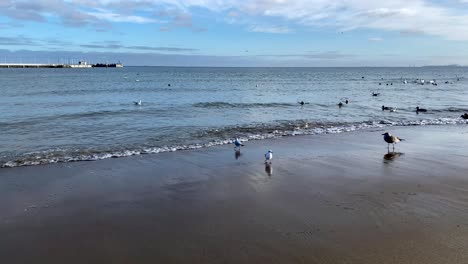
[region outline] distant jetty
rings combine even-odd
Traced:
[[[88,64],[87,62],[83,61],[79,61],[78,64],[47,64],[25,63],[0,63],[0,68],[122,68],[124,64],[120,63],[104,63]]]

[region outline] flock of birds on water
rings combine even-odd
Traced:
[[[405,140],[387,132],[383,134],[382,133],[384,141],[388,144],[388,153],[390,153],[390,143],[393,147],[393,153],[395,153],[395,144]],[[269,150],[264,154],[267,173],[271,176],[271,169],[270,165],[273,158],[273,150]],[[236,152],[236,158],[240,157],[240,148],[244,146],[244,145],[239,138],[235,138],[233,142],[235,146],[234,149]],[[382,111],[396,112],[398,108],[381,105]],[[414,83],[424,85],[427,83],[424,79],[417,79],[412,82]],[[347,98],[344,102],[339,102],[338,105],[339,109],[345,105],[349,104],[349,100]],[[417,106],[416,110],[417,115],[421,112],[428,112],[428,110]],[[438,84],[435,79],[428,81],[429,85],[437,86]],[[134,105],[138,106],[142,106],[142,100],[137,100],[139,101],[134,101]],[[468,119],[468,113],[464,113],[460,118]],[[372,96],[375,97],[380,96],[380,93],[372,92]],[[297,102],[302,106],[309,103],[302,101]],[[393,86],[393,82],[389,82],[391,83],[386,83],[386,87],[387,85]],[[402,84],[408,84],[409,82],[405,79]],[[445,84],[450,84],[451,82],[445,80]],[[461,80],[457,76],[457,81]],[[136,79],[136,83],[141,80]],[[382,85],[382,82],[379,82],[379,85]],[[168,83],[168,87],[172,86]],[[366,77],[360,77],[363,79]],[[258,87],[258,85],[255,86]]]
[[[388,155],[390,152],[390,144],[393,148],[392,150],[395,155],[395,144],[405,140],[393,135],[387,132],[382,135],[384,140],[387,144]],[[268,150],[265,154],[265,159],[266,169],[269,175],[271,175],[271,169],[269,166],[273,157],[273,153],[272,150]],[[236,159],[240,154],[240,148],[244,145],[239,138],[235,138],[234,143],[235,146],[234,149],[236,152]],[[397,108],[382,105],[382,111],[396,112]],[[421,112],[428,112],[428,110],[424,108],[418,106],[414,109],[418,115]],[[412,82],[423,85],[426,83],[424,79],[417,79]],[[343,102],[339,102],[338,107],[342,108],[345,104],[349,104],[349,100],[347,99]],[[428,84],[436,86],[438,85],[435,79],[428,82],[430,83]],[[464,113],[460,118],[468,119],[468,113]],[[309,103],[303,101],[297,102],[302,106]],[[376,97],[380,95],[380,93],[372,92],[372,96]],[[403,83],[408,84],[408,80],[404,80]],[[445,84],[450,84],[450,82],[446,80]],[[457,76],[457,81],[461,80]],[[391,87],[393,84],[391,81],[390,83]],[[381,81],[378,85],[382,85]],[[363,80],[366,77],[362,77]],[[386,84],[388,87],[389,83]]]

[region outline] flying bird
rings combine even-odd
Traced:
[[[388,142],[388,152],[390,152],[389,149],[389,145],[392,144],[393,146],[393,153],[395,150],[395,144],[399,142],[405,140],[395,136],[391,135],[391,134],[387,132],[381,135],[385,136],[384,137],[384,140],[387,144]]]

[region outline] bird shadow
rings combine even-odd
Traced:
[[[235,159],[237,160],[241,157],[241,153],[240,150],[235,150]]]
[[[404,153],[398,152],[389,152],[387,153],[383,156],[384,162],[389,161],[393,161],[397,159],[399,157],[403,155],[404,155]]]
[[[273,172],[272,164],[270,163],[265,163],[265,172],[266,172],[268,176],[272,176]]]

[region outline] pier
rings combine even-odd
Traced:
[[[89,64],[87,62],[81,61],[77,64],[51,64],[29,63],[0,63],[0,68],[97,68],[119,68],[123,67],[123,63],[113,63],[109,64],[105,63]]]

